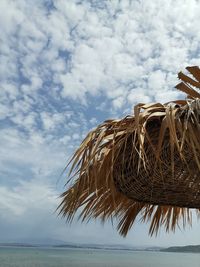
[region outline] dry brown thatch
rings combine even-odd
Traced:
[[[200,69],[195,66],[186,68],[194,78],[187,76],[180,72],[177,76],[183,81],[175,87],[187,94],[187,100],[178,100],[163,104],[158,103],[148,104],[139,104],[134,107],[134,115],[130,115],[120,120],[107,120],[89,133],[75,153],[70,162],[71,166],[70,174],[76,179],[74,183],[67,191],[62,194],[62,201],[59,207],[60,212],[68,221],[72,220],[77,209],[82,206],[80,217],[83,221],[87,219],[100,217],[103,221],[114,217],[119,220],[117,228],[124,237],[140,213],[142,222],[150,221],[149,234],[157,233],[160,226],[164,225],[166,231],[174,230],[181,219],[183,227],[192,220],[190,208],[195,208],[198,214],[200,207],[200,143],[199,139],[200,129],[200,95],[198,91],[200,87]]]

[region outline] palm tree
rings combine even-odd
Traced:
[[[198,91],[200,87],[200,69],[196,66],[186,68],[190,75],[189,77],[181,72],[177,75],[181,81],[175,88],[187,94],[187,98],[183,100],[176,100],[169,103],[138,104],[134,108],[134,115],[129,115],[119,120],[107,120],[89,133],[74,154],[71,160],[70,181],[74,182],[62,195],[62,201],[59,207],[60,212],[68,221],[72,220],[77,210],[82,206],[79,217],[84,221],[93,218],[100,218],[103,222],[108,219],[117,218],[118,222],[117,228],[121,235],[125,236],[139,214],[143,222],[150,221],[149,234],[156,234],[162,224],[167,231],[174,231],[180,220],[184,228],[187,223],[191,224],[191,209],[195,209],[199,215],[200,207],[200,95]]]

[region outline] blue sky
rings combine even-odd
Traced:
[[[138,221],[125,239],[120,237],[109,222],[103,226],[98,221],[82,225],[76,222],[70,226],[55,213],[59,198],[67,178],[60,175],[69,157],[85,136],[87,132],[107,118],[119,118],[131,113],[135,104],[139,102],[165,102],[185,97],[173,88],[177,83],[177,73],[189,65],[199,65],[200,55],[200,2],[192,0],[163,1],[112,1],[34,0],[0,0],[0,21],[0,128],[0,242],[26,240],[56,239],[69,242],[130,244],[134,246],[157,245],[179,245],[200,243],[200,234],[199,225],[194,214],[193,227],[185,230],[177,230],[176,234],[166,234],[161,230],[157,238],[148,238],[148,227]]]

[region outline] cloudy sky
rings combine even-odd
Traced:
[[[113,227],[108,223],[103,226],[97,221],[82,225],[76,222],[70,226],[58,216],[55,210],[59,202],[59,196],[64,189],[66,175],[60,175],[69,157],[88,131],[107,118],[119,118],[132,111],[134,105],[139,102],[166,102],[183,96],[173,88],[177,82],[177,72],[189,65],[199,65],[200,55],[200,1],[190,0],[121,1],[87,0],[83,1],[63,0],[0,0],[0,128],[0,242],[27,240],[60,240],[69,242],[94,243],[108,243],[137,245],[171,245],[200,244],[200,225],[194,217],[193,227],[168,234],[161,230],[157,238],[148,238],[148,227],[137,222],[125,239],[119,236]]]

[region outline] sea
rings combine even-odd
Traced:
[[[200,254],[190,253],[174,253],[150,251],[136,251],[91,249],[72,249],[38,248],[0,247],[0,267],[191,267],[200,267]]]

